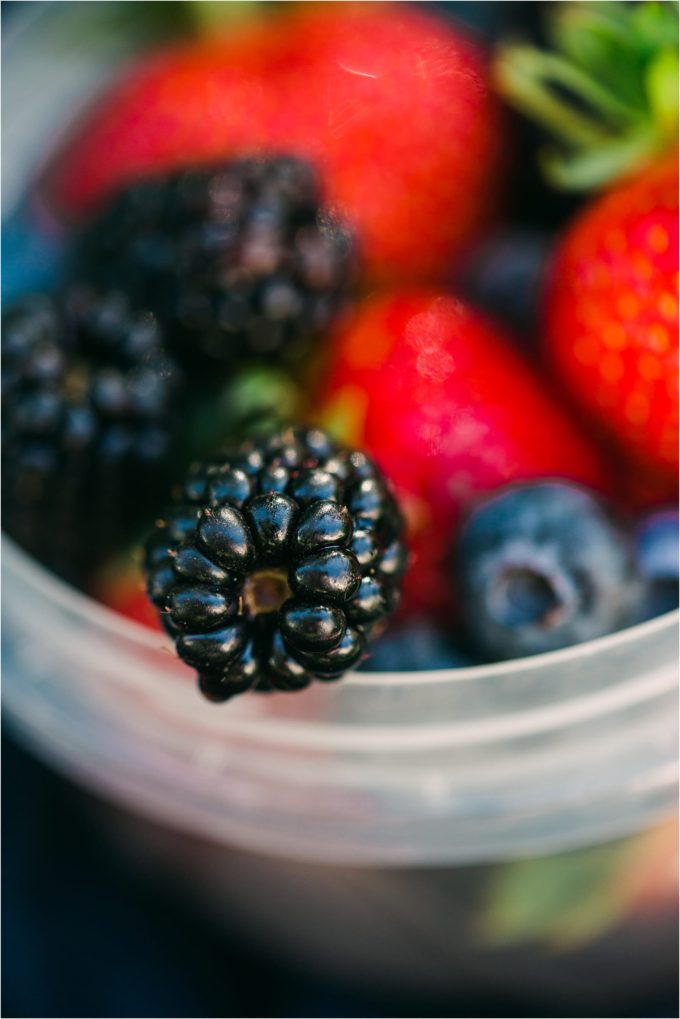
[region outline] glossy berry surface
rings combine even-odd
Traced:
[[[616,445],[624,459],[637,471],[655,472],[666,484],[666,498],[676,493],[678,462],[678,172],[676,155],[655,165],[634,179],[617,185],[585,209],[566,233],[554,256],[544,300],[546,346],[555,372],[576,402]]]
[[[309,165],[299,159],[283,158],[244,159],[152,178],[125,188],[95,216],[84,231],[75,251],[78,273],[120,287],[157,313],[178,356],[191,368],[200,357],[232,361],[246,354],[294,359],[307,351],[307,343],[329,325],[346,295],[352,272],[352,246],[348,231],[323,206],[318,180]]]
[[[162,333],[153,314],[134,310],[123,294],[74,285],[57,296],[29,295],[3,316],[2,465],[4,528],[23,546],[64,577],[78,583],[100,558],[110,553],[113,544],[162,491],[167,481],[168,462],[177,425],[177,403],[182,381],[174,361],[165,352]]]
[[[314,679],[335,680],[361,660],[367,640],[380,630],[395,605],[407,557],[400,538],[402,526],[399,510],[384,478],[365,454],[339,448],[321,431],[288,429],[258,443],[253,440],[195,467],[147,543],[146,569],[149,594],[182,659],[199,673],[199,687],[208,698],[219,702],[256,685],[261,689],[298,690]]]
[[[642,618],[651,618],[679,607],[679,552],[678,511],[674,509],[665,509],[651,513],[639,523],[634,533],[636,554],[639,569],[646,583],[646,588],[642,603]]]
[[[585,490],[562,483],[544,482],[505,489],[475,509],[462,527],[457,541],[454,576],[467,633],[478,652],[492,659],[513,658],[558,649],[615,631],[633,622],[642,589],[631,541],[625,530],[617,525],[596,498]]]

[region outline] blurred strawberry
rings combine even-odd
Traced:
[[[490,216],[501,180],[502,131],[497,107],[489,92],[487,67],[482,54],[463,32],[401,5],[349,5],[321,5],[321,13],[300,18],[290,30],[299,66],[287,82],[289,92],[281,106],[286,115],[281,141],[288,139],[322,166],[331,201],[338,204],[355,224],[360,248],[371,271],[386,278],[433,279],[445,273]],[[306,115],[298,116],[299,97],[310,91]]]
[[[608,472],[598,453],[565,413],[512,344],[482,316],[455,299],[424,290],[369,298],[354,320],[336,337],[319,414],[323,423],[345,439],[367,447],[394,483],[408,522],[413,562],[406,579],[405,609],[446,614],[450,609],[450,595],[445,566],[459,514],[481,494],[512,481],[539,478],[567,478],[604,491],[609,487]]]
[[[677,916],[678,888],[678,819],[674,818],[643,833],[626,844],[626,852],[616,873],[616,886],[628,914],[655,915],[664,912]]]
[[[501,134],[498,113],[487,87],[485,60],[465,35],[434,19],[400,5],[304,5],[288,18],[240,28],[227,38],[185,45],[143,60],[92,107],[62,148],[45,184],[56,205],[71,214],[81,213],[129,178],[238,153],[286,152],[312,159],[321,167],[328,198],[353,224],[368,273],[385,277],[434,278],[447,270],[490,214],[500,178]]]
[[[557,144],[542,153],[543,170],[554,187],[573,190],[607,189],[606,193],[584,209],[560,243],[549,275],[545,304],[546,351],[558,375],[582,410],[613,440],[632,477],[623,480],[634,504],[666,498],[677,483],[678,430],[678,15],[676,3],[606,4],[586,1],[549,5],[548,32],[553,48],[549,53],[516,43],[501,47],[495,68],[498,87],[508,99],[546,128]]]
[[[678,162],[673,158],[618,186],[587,208],[570,228],[556,252],[545,297],[546,348],[557,373],[584,410],[615,440],[623,456],[648,471],[656,471],[665,478],[669,489],[676,487],[678,460]]]
[[[177,44],[142,57],[123,72],[122,76],[87,108],[62,144],[43,184],[48,197],[60,211],[77,216],[125,182],[196,161],[209,161],[241,151],[252,152],[265,144],[276,101],[275,91],[262,88],[268,62],[279,49],[277,29],[258,25],[242,25],[227,38],[213,37]]]

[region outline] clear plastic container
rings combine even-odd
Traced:
[[[491,979],[502,986],[628,992],[669,973],[674,957],[673,876],[652,892],[641,878],[675,850],[674,828],[667,820],[677,806],[677,612],[591,643],[522,661],[429,673],[357,674],[336,685],[316,685],[299,695],[249,695],[217,709],[197,696],[191,673],[164,647],[164,639],[69,588],[3,539],[3,681],[6,718],[36,752],[86,786],[160,827],[126,826],[126,840],[140,859],[161,858],[217,911],[242,918],[245,927],[297,959],[332,966],[348,976],[438,988]],[[4,68],[4,197],[10,211],[48,143],[125,51],[126,43],[59,49],[53,27],[73,15],[72,4],[38,5],[9,32]]]
[[[160,637],[65,586],[5,539],[3,544],[4,598],[3,654],[5,714],[35,751],[79,782],[153,824],[112,818],[112,831],[141,865],[164,870],[214,912],[297,963],[332,968],[344,978],[441,991],[493,982],[498,989],[606,1000],[653,988],[675,966],[676,902],[673,868],[677,852],[676,829],[668,819],[676,806],[677,726],[677,612],[580,647],[522,661],[432,673],[358,674],[332,686],[318,684],[299,695],[249,695],[217,709],[197,696],[191,672],[175,659]]]
[[[248,695],[217,709],[197,696],[191,671],[173,657],[168,639],[108,610],[63,584],[5,539],[3,546],[4,592],[4,698],[9,714],[39,749],[88,784],[161,821],[214,840],[283,856],[329,863],[433,865],[495,861],[592,844],[645,828],[675,805],[677,614],[583,645],[530,659],[479,667],[420,673],[356,674],[335,685],[316,684],[299,695]]]

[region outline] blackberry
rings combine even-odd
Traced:
[[[472,512],[458,535],[455,577],[469,640],[480,654],[499,659],[519,657],[557,649],[607,634],[634,622],[642,590],[631,539],[594,495],[567,482],[541,482],[512,486],[490,497]]]
[[[131,310],[127,299],[119,293],[101,293],[85,286],[74,286],[57,296],[29,295],[3,317],[3,435],[2,439],[3,525],[10,535],[45,564],[71,582],[81,584],[99,556],[104,555],[154,498],[159,499],[168,481],[174,403],[181,388],[178,371],[163,349],[161,332],[153,314]]]
[[[185,357],[189,367],[196,368],[198,351],[208,358],[232,361],[247,355],[272,355],[293,361],[308,349],[308,341],[327,327],[341,304],[351,278],[352,252],[347,230],[322,206],[318,182],[310,165],[298,159],[283,157],[266,159],[240,159],[207,168],[188,170],[136,183],[121,191],[85,230],[75,253],[79,270],[93,278],[113,282],[154,310],[166,329],[177,354]]]
[[[223,701],[254,686],[259,689],[296,690],[307,686],[313,679],[334,680],[361,660],[367,640],[381,631],[398,598],[399,582],[406,564],[400,512],[384,478],[365,454],[339,448],[321,431],[288,428],[259,442],[252,440],[192,469],[168,512],[146,543],[147,590],[182,659],[198,671],[200,689],[210,700]]]

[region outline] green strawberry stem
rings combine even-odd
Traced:
[[[500,46],[495,63],[495,81],[501,94],[523,112],[534,119],[554,137],[558,145],[543,152],[541,161],[547,178],[556,187],[567,190],[585,190],[601,186],[637,168],[677,142],[678,116],[678,3],[609,3],[582,1],[551,5],[551,32],[556,52],[546,52],[524,44],[513,43]]]
[[[264,5],[256,0],[196,0],[185,0],[186,16],[198,34],[209,34],[213,32],[254,17],[263,16]]]

